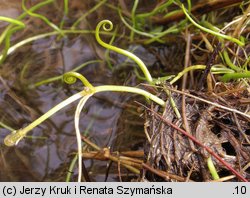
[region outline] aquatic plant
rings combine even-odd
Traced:
[[[225,82],[233,79],[237,79],[250,78],[250,71],[248,71],[247,67],[243,68],[239,67],[232,63],[228,55],[228,53],[226,49],[225,50],[224,41],[222,40],[227,40],[237,44],[240,47],[245,46],[244,39],[242,39],[240,40],[225,34],[222,34],[219,29],[215,27],[206,21],[202,22],[211,28],[207,28],[195,22],[188,13],[186,9],[183,4],[182,4],[181,8],[188,19],[192,24],[203,31],[204,31],[217,37],[218,39],[222,44],[224,48],[223,52],[222,53],[222,57],[223,57],[226,64],[230,69],[226,69],[224,66],[223,72],[221,71],[220,70],[220,74],[224,74],[220,79]],[[212,73],[214,69],[216,69],[212,67],[211,71]],[[248,61],[247,59],[246,63],[246,65]]]
[[[126,56],[130,58],[134,61],[135,61],[142,71],[143,72],[146,79],[149,83],[152,83],[153,81],[153,79],[145,64],[137,56],[130,52],[114,46],[108,44],[103,41],[102,40],[100,37],[100,30],[101,26],[105,31],[111,31],[113,28],[113,24],[111,21],[107,20],[102,20],[102,21],[98,23],[95,34],[97,42],[102,46],[107,49],[114,51],[118,53]]]
[[[187,12],[187,11],[183,4],[182,5],[182,9],[184,13],[191,23],[200,29],[206,32],[216,36],[220,38],[222,38],[230,41],[233,42],[237,43],[240,46],[244,46],[244,42],[241,41],[233,37],[220,33],[204,27],[195,22],[190,16]]]
[[[11,26],[8,26],[11,28],[6,29],[0,36],[0,45],[4,40],[5,42],[5,47],[2,54],[0,61],[0,65],[4,61],[7,55],[8,50],[10,46],[10,41],[11,35],[15,32],[24,28],[25,28],[25,24],[22,22],[18,20],[14,19],[8,17],[0,16],[0,20],[5,21],[11,23]]]
[[[169,1],[158,6],[150,12],[138,14],[135,13],[138,3],[139,2],[135,1],[131,13],[131,17],[132,25],[129,24],[122,15],[120,10],[118,8],[118,12],[121,20],[125,25],[127,27],[131,30],[130,40],[133,40],[134,32],[145,37],[150,37],[150,39],[145,41],[144,44],[148,44],[156,41],[161,43],[163,42],[161,39],[163,36],[169,33],[180,32],[184,27],[188,19],[195,27],[196,27],[203,31],[213,35],[217,37],[224,47],[224,40],[230,41],[240,46],[244,46],[243,38],[240,40],[225,34],[221,33],[221,30],[206,21],[201,22],[203,25],[198,24],[190,15],[189,13],[191,9],[191,1],[187,1],[188,5],[187,10],[182,3],[179,5],[186,17],[186,20],[181,21],[181,22],[171,26],[166,30],[153,33],[149,33],[144,31],[141,31],[139,27],[141,22],[142,23],[149,17],[154,15],[170,5],[175,1]],[[226,64],[226,66],[222,65],[213,65],[211,68],[211,72],[214,74],[223,74],[220,81],[228,81],[232,79],[237,79],[248,78],[250,77],[250,73],[247,68],[243,69],[233,64],[228,56],[226,49],[224,49],[222,53]],[[174,77],[170,82],[172,84],[178,80],[186,73],[192,70],[200,69],[202,70],[206,69],[206,65],[193,65],[187,68],[186,68]],[[169,77],[167,76],[156,79],[153,79],[153,82],[156,83],[163,81]],[[208,28],[202,25],[208,26]]]
[[[40,14],[36,13],[35,13],[31,10],[26,8],[25,3],[26,0],[22,0],[22,7],[25,12],[29,15],[40,19],[43,21],[49,26],[53,29],[59,32],[62,36],[64,35],[60,28],[56,25],[54,24],[50,21],[49,20],[48,18]],[[48,4],[53,2],[55,0],[48,0],[47,3]]]
[[[126,86],[110,85],[94,86],[82,75],[76,72],[68,72],[63,75],[63,79],[66,83],[71,84],[75,83],[78,78],[84,85],[84,89],[58,104],[40,117],[24,128],[17,130],[13,131],[12,133],[5,137],[4,141],[5,145],[9,146],[13,146],[17,144],[22,139],[35,127],[40,124],[51,116],[58,111],[67,106],[71,103],[79,99],[81,99],[77,106],[75,117],[75,127],[77,139],[78,147],[78,154],[79,170],[78,181],[81,181],[81,175],[82,175],[81,171],[82,155],[81,157],[82,152],[81,137],[79,127],[79,115],[83,107],[89,98],[95,94],[101,92],[111,91],[116,92],[127,92],[136,94],[144,96],[144,97],[157,103],[163,107],[166,103],[161,99],[154,95],[144,90],[139,88]],[[109,49],[113,50],[117,52],[125,55],[132,59],[136,62],[143,72],[147,80],[151,83],[154,82],[152,78],[144,63],[137,57],[133,54],[127,51],[110,45],[105,43],[101,40],[99,34],[100,28],[103,24],[104,29],[110,31],[113,24],[107,20],[99,22],[96,28],[96,38],[99,43],[103,46]],[[108,29],[105,25],[110,24],[110,26]]]
[[[18,131],[13,131],[11,134],[6,137],[4,141],[7,146],[12,146],[16,145],[19,141],[25,137],[27,133],[35,127],[40,124],[55,113],[68,105],[73,102],[83,97],[84,97],[95,94],[96,93],[108,91],[119,92],[126,92],[133,93],[144,96],[144,97],[153,101],[157,103],[162,106],[164,106],[165,102],[161,99],[154,95],[146,91],[139,88],[131,87],[127,86],[109,85],[104,85],[95,87],[91,84],[88,81],[84,76],[78,73],[74,72],[69,72],[64,75],[64,81],[71,84],[75,82],[77,78],[81,80],[86,87],[81,91],[75,94],[57,105],[51,109],[46,113],[36,120],[29,125],[22,129],[16,130]]]
[[[18,144],[18,142],[26,136],[28,132],[29,132],[35,127],[40,124],[51,116],[55,113],[68,105],[73,102],[81,98],[82,98],[76,111],[79,115],[79,113],[88,99],[93,95],[100,92],[110,91],[119,92],[126,92],[133,93],[144,96],[145,97],[157,103],[162,106],[164,106],[165,102],[161,99],[154,95],[146,91],[139,88],[125,86],[109,85],[98,86],[96,87],[92,86],[84,76],[78,73],[74,72],[70,72],[65,74],[64,78],[65,82],[72,84],[76,81],[76,78],[80,79],[86,87],[85,86],[84,90],[77,93],[60,103],[51,109],[46,113],[33,122],[27,126],[25,128],[13,131],[12,133],[5,137],[4,141],[5,145],[9,146],[13,146]],[[79,161],[81,164],[81,148],[81,143],[79,133],[78,129],[77,131],[78,141]],[[75,122],[76,125],[78,125],[78,122]],[[80,176],[79,177],[81,178],[81,174],[79,174]]]

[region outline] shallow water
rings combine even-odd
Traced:
[[[60,75],[66,71],[69,71],[87,61],[103,59],[105,50],[96,43],[93,35],[76,35],[66,37],[59,40],[56,36],[49,37],[37,40],[22,47],[9,55],[0,70],[0,121],[14,129],[23,128],[54,106],[82,88],[80,83],[70,86],[64,84],[60,80],[34,88],[30,89],[31,85],[48,78]],[[1,143],[0,174],[0,181],[65,181],[69,166],[77,150],[73,118],[77,103],[75,102],[60,111],[30,132],[30,136],[19,142],[17,146],[9,148],[3,145],[3,138],[11,132],[7,129],[0,128]],[[138,143],[138,137],[133,143],[133,137],[143,132],[143,124],[138,116],[133,117],[131,123],[125,105],[130,99],[132,94],[103,93],[91,98],[87,103],[81,115],[80,129],[88,135],[90,139],[100,147],[110,147],[116,149]],[[94,85],[106,84],[123,84],[125,80],[129,84],[136,84],[135,77],[131,76],[132,71],[126,72],[129,76],[122,79],[124,57],[113,54],[117,66],[121,65],[121,69],[117,69],[113,73],[104,62],[93,63],[80,70]],[[15,43],[36,34],[47,32],[47,26],[37,19],[27,18],[25,22],[29,28],[13,36],[12,42]],[[104,181],[107,162],[84,160],[85,165],[94,181]],[[0,7],[0,14],[14,18],[21,14],[20,1],[16,1],[12,6],[4,1]],[[83,12],[82,8],[88,9],[92,3],[86,1],[85,5],[80,1],[72,1],[71,7],[75,9],[75,15],[71,16],[68,23]],[[117,170],[111,170],[108,181],[117,181]],[[47,7],[49,15],[61,7],[60,2],[49,8]],[[103,16],[107,7],[101,7],[94,15]],[[130,138],[122,138],[118,141],[115,137],[120,137],[125,134],[129,136],[130,132],[125,130],[129,129],[133,132]],[[81,28],[89,26],[90,21],[80,24]],[[2,31],[7,24],[1,22],[0,27]],[[75,167],[73,176],[73,180],[78,175]],[[134,125],[135,117],[141,122]],[[53,21],[58,22],[60,18],[53,18]],[[96,25],[96,17],[91,23]],[[135,105],[133,97],[130,104]],[[141,51],[145,54],[145,49],[139,48]],[[150,61],[154,62],[151,56]],[[94,29],[94,26],[89,28]]]

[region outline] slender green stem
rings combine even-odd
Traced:
[[[17,49],[24,45],[39,39],[51,36],[61,34],[57,31],[53,31],[53,32],[46,33],[34,36],[26,39],[14,45],[7,50],[7,55],[11,54],[13,52]],[[61,31],[65,34],[95,34],[95,31],[87,30],[63,30]],[[111,35],[110,33],[106,32],[101,32],[101,34],[107,35]],[[3,57],[3,54],[0,55],[0,61]],[[8,31],[10,31],[9,28]]]
[[[70,182],[71,177],[73,172],[73,170],[78,158],[78,155],[76,154],[70,164],[66,178],[66,182]]]
[[[218,180],[220,178],[213,163],[211,156],[207,159],[207,165],[212,176],[214,180]]]
[[[1,33],[0,38],[0,44],[3,42],[6,37],[6,35],[7,35],[9,30],[10,30],[9,26],[10,27],[9,25],[8,28],[7,28]]]
[[[165,102],[163,100],[156,96],[146,91],[139,88],[125,86],[109,85],[104,85],[96,87],[95,88],[95,93],[108,91],[119,92],[126,92],[138,94],[143,96],[153,101],[162,106],[165,106]]]
[[[42,35],[37,35],[33,37],[31,37],[22,41],[21,41],[18,43],[9,48],[7,52],[7,55],[11,54],[13,52],[20,47],[35,40],[36,40],[46,37],[58,34],[58,32],[49,32],[51,33],[40,34]],[[0,55],[0,61],[3,57],[3,54]]]
[[[166,88],[167,87],[163,85],[163,88],[169,98],[169,101],[175,113],[177,118],[180,119],[181,117],[181,115],[179,111],[173,98],[172,99],[171,92]]]
[[[49,19],[44,16],[33,12],[29,9],[26,8],[25,3],[26,0],[22,0],[22,7],[25,12],[31,16],[38,18],[42,20],[49,26],[60,33],[63,36],[64,35],[60,28],[56,25],[49,21]],[[48,0],[47,3],[48,4],[53,2],[55,0]]]
[[[121,11],[119,10],[118,9],[118,13],[121,19],[121,20],[128,29],[129,27],[129,29],[137,34],[139,34],[139,35],[151,38],[155,38],[156,35],[141,31],[136,29],[127,23],[127,22],[122,15]],[[162,43],[165,41],[158,39],[155,40],[158,42]]]
[[[69,0],[64,0],[64,15],[67,16],[69,12],[68,6],[69,2]]]
[[[204,70],[206,67],[205,65],[197,65],[193,66],[187,67],[186,68],[177,74],[177,76],[170,81],[170,84],[172,84],[176,82],[178,80],[186,73],[190,71],[200,69]]]
[[[250,56],[248,56],[248,57],[245,61],[245,62],[242,66],[242,68],[247,69],[250,62]]]
[[[204,70],[206,67],[206,65],[192,65],[194,66],[190,66],[186,68],[177,74],[170,82],[170,84],[172,84],[176,82],[178,80],[186,73],[193,70]],[[233,73],[234,71],[229,69],[225,67],[218,67],[212,66],[211,68],[211,72],[216,73],[214,74],[227,73]],[[221,66],[220,64],[219,66]]]
[[[223,75],[221,79],[223,82],[226,82],[232,79],[237,79],[246,78],[250,78],[250,71],[245,71],[241,73],[228,73]]]
[[[8,51],[10,47],[10,38],[13,33],[21,29],[25,28],[25,24],[22,22],[18,20],[7,17],[0,16],[0,20],[1,20],[11,23],[13,25],[17,25],[16,27],[10,28],[6,31],[3,32],[0,39],[0,45],[5,38],[5,48],[3,49],[2,56],[0,60],[0,64],[4,61],[7,56]]]
[[[158,78],[153,80],[154,84],[156,85],[165,84],[165,82],[175,77],[175,75],[171,75],[167,76],[159,77]]]
[[[8,51],[10,47],[10,42],[12,34],[19,30],[23,29],[23,27],[21,26],[16,26],[18,27],[14,27],[10,29],[9,30],[6,35],[5,38],[5,48],[4,48],[2,53],[1,55],[0,64],[2,64],[6,58],[8,54]]]
[[[101,1],[92,8],[86,12],[77,20],[76,21],[72,26],[71,29],[75,29],[76,26],[85,18],[90,14],[95,11],[101,6],[107,2],[107,0],[103,0]]]
[[[41,86],[47,84],[60,80],[63,80],[63,74],[58,76],[57,76],[46,79],[35,83],[36,84],[30,84],[29,87],[30,89],[34,89],[33,88]]]
[[[220,29],[209,22],[205,20],[201,22],[201,25],[204,26],[209,29],[216,32],[221,32],[221,29]]]
[[[186,10],[186,9],[182,3],[182,9],[187,18],[189,19],[191,23],[200,29],[206,32],[219,37],[236,43],[240,46],[244,46],[245,44],[239,40],[230,36],[222,34],[223,33],[216,32],[212,30],[206,28],[200,25],[193,20],[189,15]]]
[[[191,0],[187,0],[188,8],[189,13],[190,12],[192,7],[192,3]]]
[[[138,72],[137,68],[134,68],[135,76],[136,74],[137,79],[144,81],[146,81],[146,78],[144,76],[140,76],[142,75]],[[154,78],[153,80],[153,84],[156,84],[156,80]]]
[[[133,42],[134,38],[134,33],[133,29],[136,29],[136,21],[135,14],[139,1],[140,0],[135,0],[134,3],[131,13],[132,24],[133,28],[130,33],[130,42]]]
[[[144,44],[149,44],[153,42],[157,41],[162,37],[167,35],[167,34],[179,32],[179,29],[177,25],[174,25],[170,27],[162,32],[158,34],[152,38],[147,40],[147,41],[144,42]]]
[[[61,21],[59,26],[61,30],[63,28],[65,21],[66,17],[67,18],[69,12],[68,3],[69,5],[69,0],[64,0],[64,15],[62,20]]]
[[[172,16],[177,15],[183,11],[181,10],[175,10],[171,11],[167,13],[163,16],[163,18],[167,18]]]
[[[11,127],[0,121],[0,126],[10,131],[13,131],[16,130]]]
[[[223,51],[223,56],[226,63],[230,68],[236,71],[242,71],[242,69],[241,68],[237,66],[232,63],[226,50]]]
[[[213,74],[223,74],[230,73],[234,73],[235,71],[229,68],[224,65],[220,64],[216,64],[212,66],[211,71]]]
[[[25,27],[25,24],[21,21],[14,19],[8,17],[0,16],[0,21],[5,21],[11,23],[11,24],[19,26],[23,28]]]
[[[35,5],[29,9],[29,12],[33,12],[32,13],[38,9],[39,9],[44,6],[49,4],[50,3],[54,1],[55,0],[47,0],[43,1]],[[21,20],[22,19],[29,13],[22,13],[17,19]]]
[[[174,1],[175,0],[168,0],[167,2],[160,5],[156,7],[150,12],[138,14],[137,13],[136,18],[146,18],[152,16],[156,14],[160,11],[166,8],[171,5]]]
[[[113,29],[113,25],[111,21],[107,20],[102,20],[104,21],[99,22],[97,26],[96,27],[96,31],[95,36],[98,43],[102,46],[107,49],[109,49],[116,52],[126,56],[130,58],[137,63],[139,67],[140,67],[146,78],[149,83],[152,83],[153,80],[150,73],[149,72],[146,66],[141,59],[140,59],[136,56],[130,52],[114,46],[108,44],[102,41],[99,34],[101,26],[105,31],[110,31]],[[109,27],[105,27],[108,25],[109,25]]]
[[[47,84],[58,80],[63,80],[63,74],[58,76],[57,76],[46,79],[38,82],[33,85],[30,86],[30,88],[42,86],[41,85]],[[92,61],[88,61],[78,66],[72,70],[70,71],[75,72],[83,68],[88,65],[95,63],[98,63],[103,61],[101,60],[90,60]]]

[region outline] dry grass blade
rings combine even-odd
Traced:
[[[181,91],[174,89],[168,87],[167,89],[168,89],[173,92],[174,92],[190,97],[195,99],[206,103],[212,105],[221,109],[227,110],[227,111],[235,113],[240,115],[246,118],[248,118],[248,121],[250,121],[250,115],[246,113],[239,111],[238,110],[227,107],[214,102],[209,101],[205,99],[198,97],[183,91]]]

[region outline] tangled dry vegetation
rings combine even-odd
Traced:
[[[249,118],[238,114],[235,110],[245,111],[247,107],[246,101],[249,101],[249,92],[243,87],[233,84],[225,84],[219,83],[213,92],[192,91],[187,95],[180,92],[172,94],[178,109],[181,109],[182,117],[178,120],[169,102],[164,110],[157,106],[152,106],[146,110],[146,125],[145,130],[148,138],[148,142],[145,148],[145,159],[152,169],[157,169],[158,174],[152,174],[149,168],[145,173],[145,177],[151,181],[167,180],[168,181],[174,180],[183,181],[191,180],[196,181],[208,181],[212,178],[207,165],[207,160],[211,153],[207,151],[204,147],[208,147],[218,156],[236,170],[240,170],[241,174],[246,176],[249,174],[247,170],[250,161],[249,148]],[[216,169],[223,180],[228,180],[234,178],[224,164],[213,157]],[[196,140],[191,139],[178,128],[184,128],[186,132],[192,135]],[[203,145],[202,148],[196,141]],[[176,128],[168,124],[172,123]],[[161,117],[159,112],[163,112]]]

